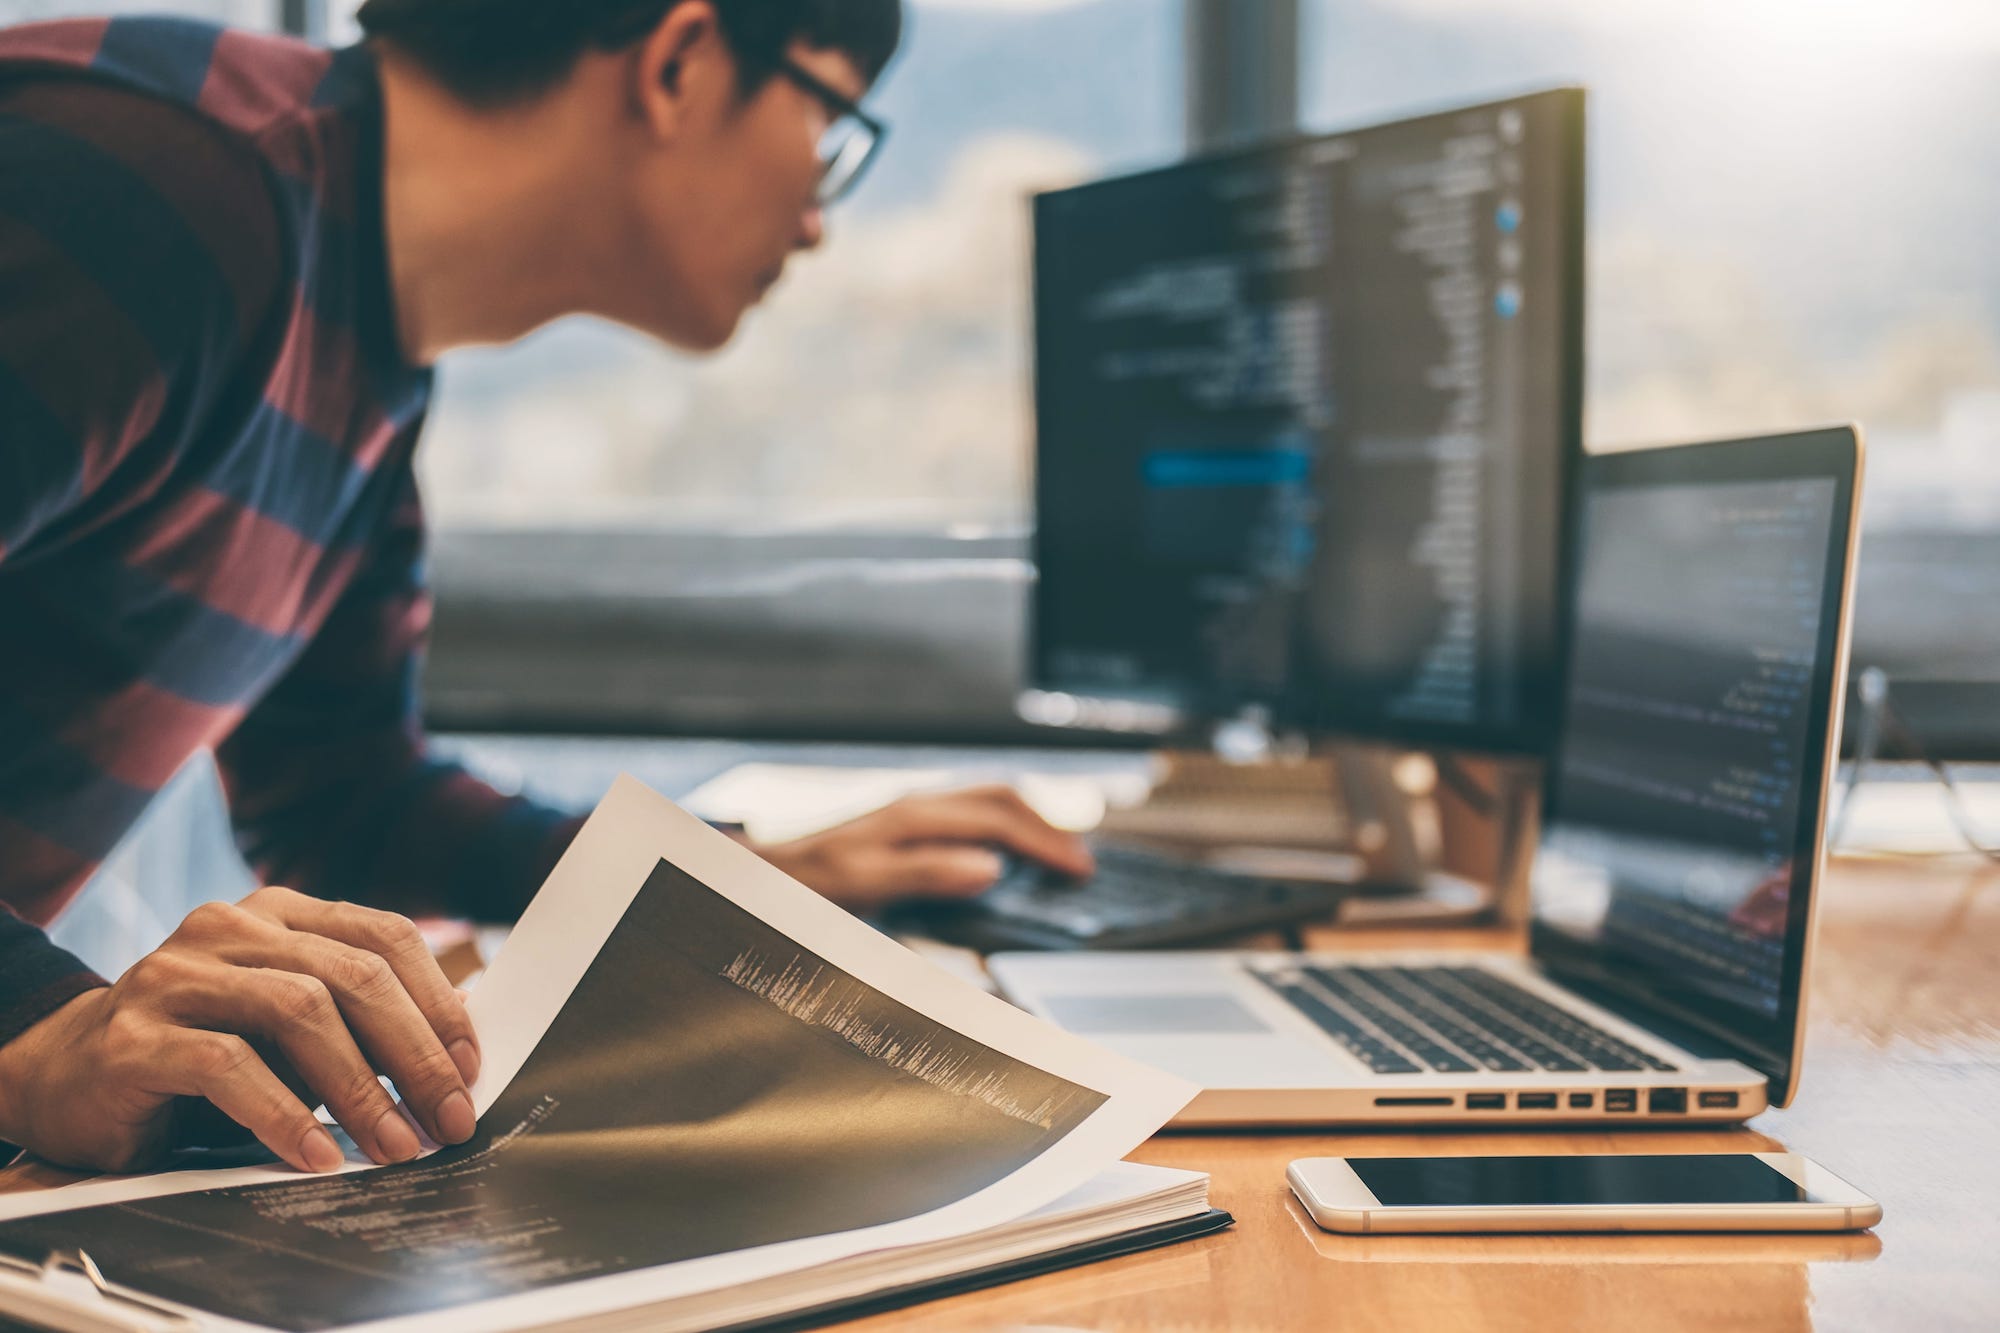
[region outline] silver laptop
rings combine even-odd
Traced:
[[[1529,955],[1239,952],[996,954],[989,968],[1004,993],[1024,1008],[1119,1051],[1198,1082],[1204,1090],[1174,1123],[1184,1126],[1410,1123],[1732,1122],[1788,1102],[1797,1084],[1815,886],[1822,868],[1825,802],[1843,696],[1861,459],[1859,432],[1841,429],[1605,455],[1585,460],[1572,510],[1561,736],[1548,764],[1531,891]]]

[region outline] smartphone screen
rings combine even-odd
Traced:
[[[1792,1203],[1819,1202],[1803,1187],[1750,1154],[1694,1155],[1447,1158],[1348,1158],[1349,1165],[1384,1207],[1433,1207]]]

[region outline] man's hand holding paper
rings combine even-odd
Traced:
[[[213,902],[195,910],[160,948],[131,967],[114,986],[85,991],[0,1050],[0,1136],[59,1164],[111,1170],[133,1170],[202,1135],[188,1124],[213,1107],[296,1168],[323,1173],[341,1166],[344,1153],[309,1109],[322,1101],[359,1146],[376,1162],[408,1161],[421,1151],[416,1134],[376,1076],[389,1075],[423,1130],[439,1143],[464,1142],[476,1129],[467,1087],[479,1072],[478,1043],[466,1010],[410,921],[395,914],[313,899],[282,888],[264,888],[236,905]]]

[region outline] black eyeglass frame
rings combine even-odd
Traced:
[[[889,129],[887,124],[864,109],[855,101],[831,86],[788,56],[780,56],[776,69],[797,86],[820,100],[832,115],[829,130],[843,117],[853,119],[867,134],[866,147],[858,161],[840,177],[833,175],[844,154],[822,162],[822,182],[815,202],[822,208],[829,207],[849,194],[877,155]]]

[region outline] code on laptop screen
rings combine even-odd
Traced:
[[[1831,477],[1605,488],[1585,496],[1579,533],[1578,588],[1563,736],[1550,788],[1552,817],[1536,863],[1536,922],[1601,953],[1606,966],[1768,1021],[1782,1008],[1789,903],[1812,725],[1812,691],[1827,604],[1827,563],[1839,487]]]

